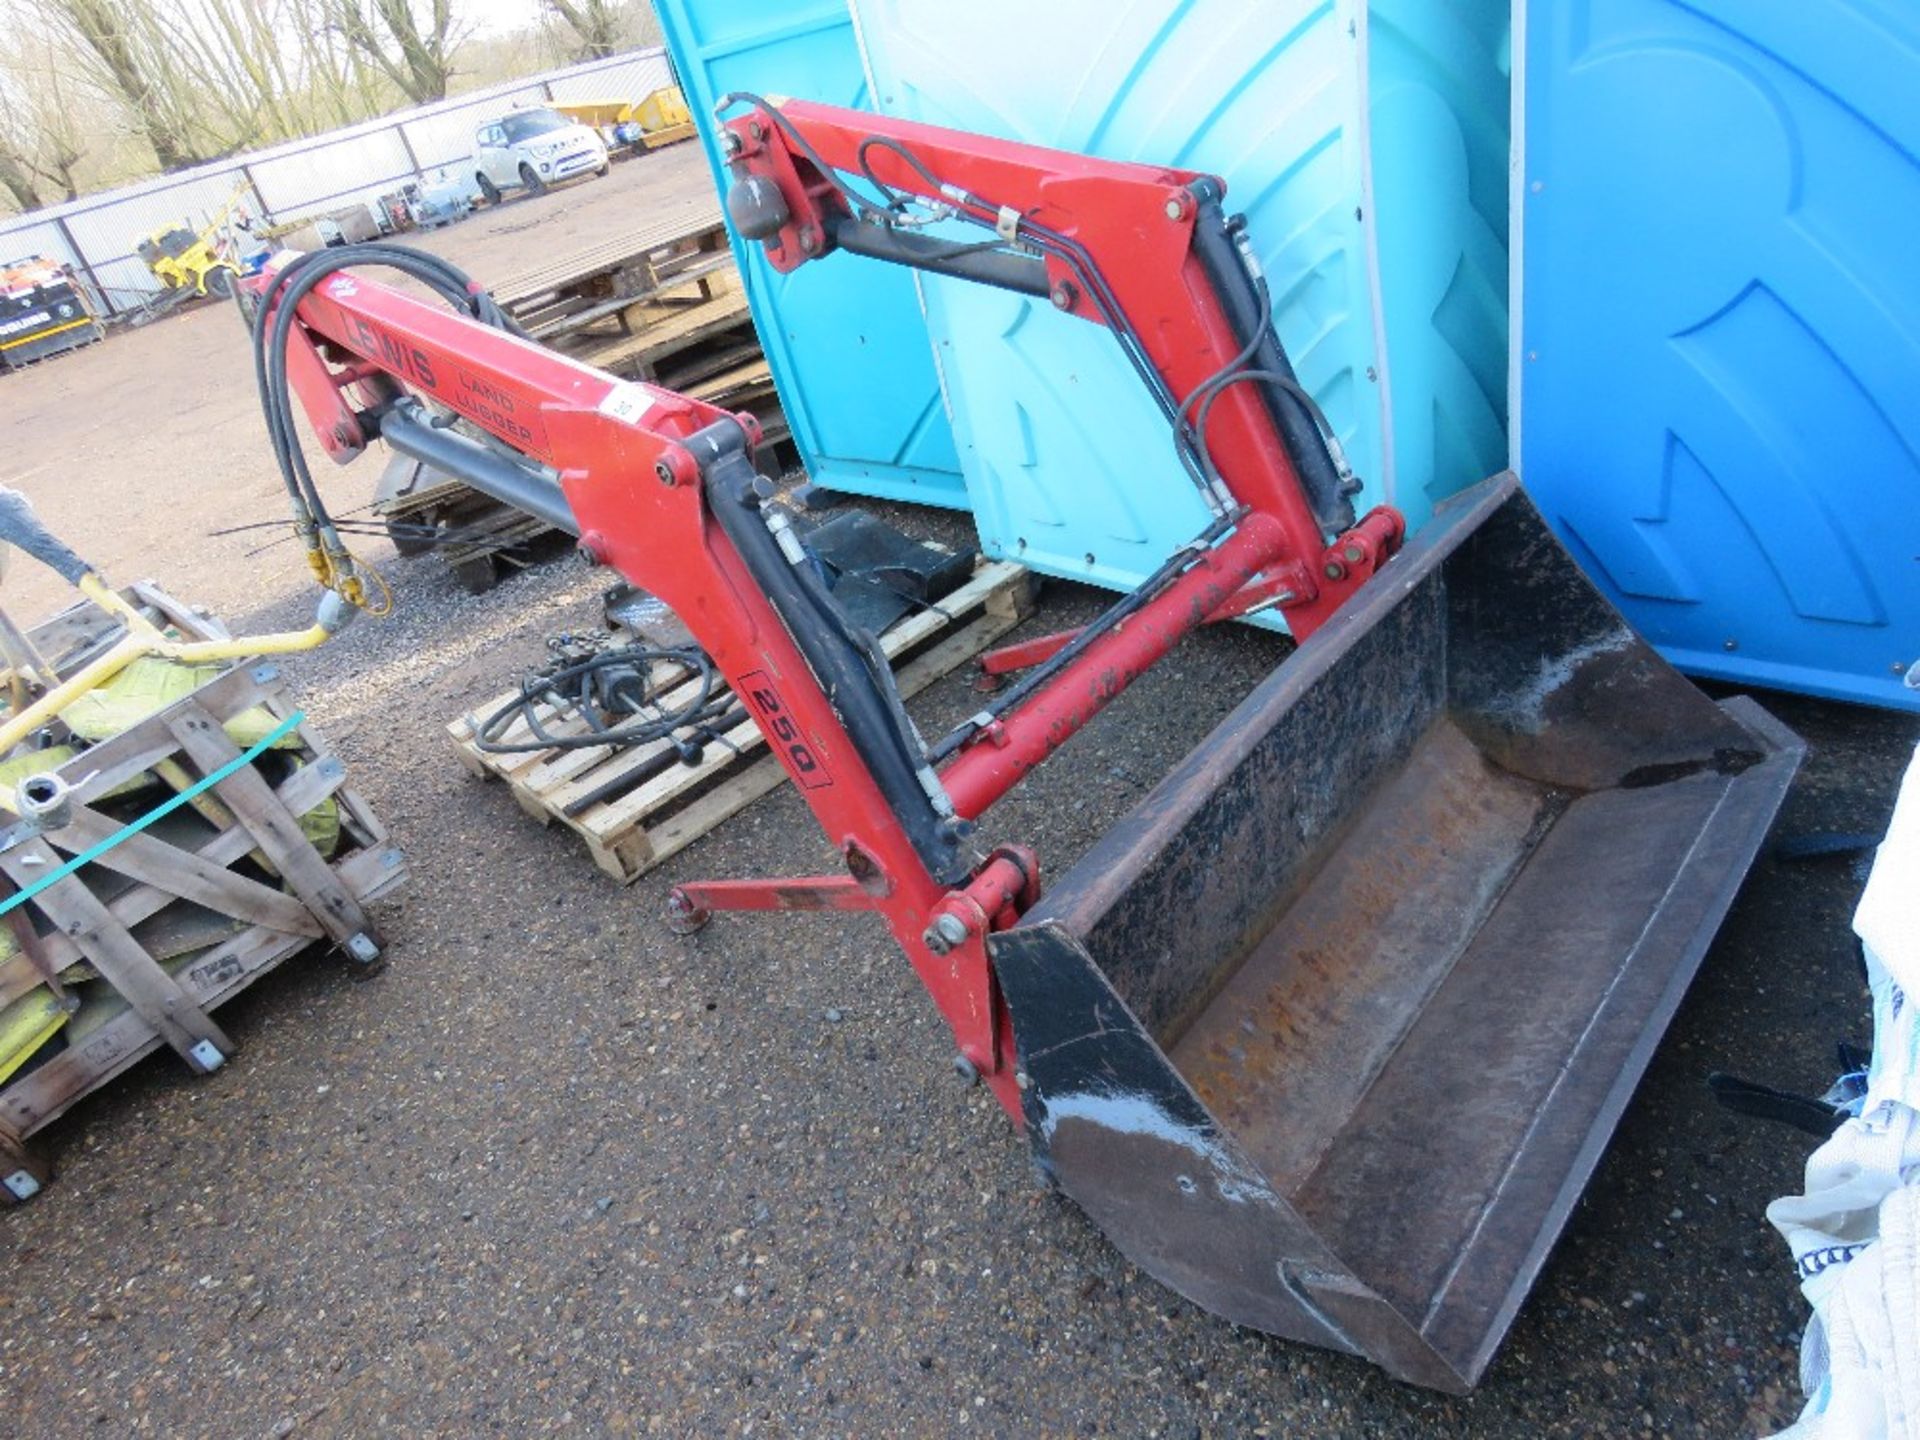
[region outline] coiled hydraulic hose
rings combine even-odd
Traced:
[[[457,267],[437,256],[394,244],[372,242],[304,254],[274,273],[260,293],[251,320],[256,378],[271,447],[293,510],[294,525],[306,548],[310,567],[321,584],[356,606],[382,614],[391,600],[370,602],[362,569],[373,575],[378,590],[386,590],[377,573],[361,565],[347,547],[318,490],[297,433],[285,359],[300,302],[328,277],[353,268],[380,267],[414,278],[458,310],[485,324],[526,338],[524,330],[486,292]]]

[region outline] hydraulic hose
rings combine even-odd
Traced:
[[[286,355],[300,302],[326,278],[347,269],[373,265],[394,270],[422,283],[457,309],[486,324],[518,334],[525,334],[487,293],[456,267],[436,256],[400,246],[375,242],[304,254],[275,273],[264,288],[251,323],[256,377],[269,437],[294,513],[294,523],[308,549],[309,561],[322,583],[364,606],[364,593],[351,556],[329,516],[299,441],[288,382]]]
[[[960,845],[969,827],[955,819],[898,695],[890,670],[872,637],[852,626],[810,567],[791,563],[764,517],[742,431],[736,422],[722,421],[689,438],[687,447],[704,456],[702,481],[711,513],[785,624],[793,642],[832,705],[867,770],[927,868],[944,884],[961,883],[972,868]]]

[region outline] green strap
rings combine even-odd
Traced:
[[[108,837],[75,856],[0,903],[1,917],[32,897],[139,833],[255,760],[302,723],[305,712],[297,711],[243,753]]]

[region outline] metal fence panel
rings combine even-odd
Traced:
[[[574,103],[605,98],[637,101],[653,91],[672,83],[671,71],[663,55],[656,53],[644,56],[630,57],[596,70],[581,68],[550,80],[551,97],[559,103]]]
[[[349,127],[146,180],[0,222],[0,260],[35,254],[69,263],[95,287],[109,312],[132,308],[161,287],[134,252],[137,239],[162,226],[182,221],[196,229],[222,209],[237,184],[249,184],[245,202],[253,215],[272,223],[295,221],[373,200],[418,177],[465,162],[472,153],[474,131],[486,120],[513,105],[612,97],[638,99],[673,80],[662,50],[654,48],[561,69]]]
[[[334,209],[351,201],[340,197],[371,187],[389,189],[414,174],[414,163],[398,125],[338,138],[321,137],[322,143],[295,152],[272,155],[247,163],[263,205],[276,216]]]
[[[0,236],[0,265],[37,255],[46,259],[77,266],[80,256],[68,243],[56,222],[38,222],[10,229]]]

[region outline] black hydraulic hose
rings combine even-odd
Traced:
[[[1330,422],[1316,400],[1299,383],[1292,373],[1249,368],[1218,376],[1208,382],[1190,398],[1201,400],[1192,422],[1200,454],[1207,458],[1210,474],[1214,474],[1205,439],[1205,433],[1213,406],[1222,394],[1233,385],[1245,382],[1256,382],[1265,387],[1274,387],[1286,394],[1312,418],[1318,433],[1330,439],[1334,434]]]
[[[1236,336],[1255,339],[1252,368],[1274,378],[1259,391],[1318,524],[1325,535],[1338,535],[1353,525],[1355,518],[1351,496],[1321,430],[1317,407],[1300,402],[1305,393],[1270,323],[1264,292],[1244,265],[1221,208],[1220,195],[1210,183],[1188,187],[1198,205],[1193,231],[1193,254],[1205,272]]]
[[[856,159],[863,176],[882,196],[888,209],[898,212],[906,209],[907,205],[900,195],[876,176],[867,157],[869,149],[882,146],[891,147],[892,143],[881,137],[870,135],[862,140],[856,150]]]
[[[708,657],[696,648],[659,649],[645,645],[606,650],[522,682],[520,692],[475,726],[472,737],[475,748],[487,753],[504,754],[630,746],[664,740],[672,742],[665,752],[670,761],[686,758],[694,742],[679,740],[673,732],[688,728],[705,733],[738,708],[730,695],[716,693],[720,678]],[[646,678],[658,664],[693,675],[670,682],[676,692],[687,682],[694,686],[692,695],[669,709]],[[539,713],[542,703],[565,705],[587,725],[584,733],[557,735],[548,730]],[[644,688],[638,696],[616,688],[622,676],[638,679]],[[526,740],[504,739],[516,720],[526,725]],[[622,709],[627,714],[608,725],[599,713],[617,714]]]
[[[859,753],[860,760],[929,871],[943,884],[961,884],[971,868],[960,846],[968,825],[935,807],[937,785],[899,701],[891,672],[872,637],[854,629],[812,569],[790,563],[763,515],[743,432],[737,422],[725,419],[688,438],[686,448],[700,458],[706,499],[715,519],[769,600]]]
[[[949,189],[909,148],[888,136],[867,136],[856,151],[862,170],[886,199],[878,206],[848,186],[805,137],[766,99],[750,92],[730,92],[715,104],[716,115],[736,103],[748,103],[760,111],[842,196],[854,216],[884,224],[900,208],[900,195],[874,177],[866,157],[869,149],[884,149],[899,156],[930,187],[929,203],[950,203],[958,217],[985,229],[997,229],[1000,207],[985,198]],[[1059,259],[1074,276],[1121,345],[1122,351],[1168,420],[1177,429],[1179,422],[1177,399],[1153,365],[1142,342],[1123,311],[1094,258],[1082,245],[1024,215],[1019,227],[1022,238]]]
[[[1187,418],[1197,403],[1204,410],[1218,390],[1245,378],[1262,380],[1261,394],[1323,534],[1338,534],[1355,523],[1350,494],[1358,488],[1333,459],[1331,427],[1315,401],[1300,383],[1274,330],[1267,282],[1241,262],[1233,230],[1221,207],[1221,191],[1205,178],[1188,188],[1196,204],[1192,246],[1244,348],[1178,404],[1124,313],[1093,256],[1079,243],[1023,215],[1017,232],[1022,239],[1061,260],[1074,275],[1173,426],[1176,451],[1181,462],[1212,503],[1221,478],[1205,447],[1204,425]],[[951,192],[911,149],[890,137],[868,136],[857,152],[863,173],[897,205],[899,197],[874,176],[867,151],[881,148],[901,158],[935,194],[955,204],[963,218],[983,227],[996,223],[966,208],[998,212],[988,198]]]
[[[295,506],[323,528],[331,523],[298,440],[287,382],[285,357],[299,302],[328,276],[350,268],[371,265],[392,269],[420,281],[454,306],[486,324],[524,335],[524,331],[458,268],[436,256],[401,246],[377,242],[308,253],[276,272],[262,294],[252,320],[256,375],[269,431],[269,438]]]
[[[1019,235],[1059,258],[1078,279],[1109,329],[1118,337],[1127,356],[1170,420],[1176,416],[1175,398],[1146,356],[1145,349],[1120,306],[1097,263],[1083,246],[1033,219],[1029,214],[1020,217]],[[898,204],[898,195],[873,178],[866,156],[869,149],[883,149],[896,155],[922,179],[930,190],[929,202],[952,204],[959,217],[984,228],[997,228],[1001,207],[986,197],[953,190],[940,180],[910,148],[888,136],[867,136],[856,151],[867,177],[888,194],[891,203]],[[804,151],[818,166],[823,163],[809,145]],[[845,186],[836,186],[846,195],[853,194]],[[782,119],[783,132],[794,134]]]
[[[1260,321],[1255,333],[1235,356],[1212,375],[1194,387],[1181,402],[1178,413],[1182,422],[1178,434],[1190,443],[1192,438],[1192,413],[1196,403],[1218,386],[1244,369],[1264,342],[1272,326],[1272,315],[1268,300],[1268,283],[1262,275],[1255,282],[1261,301]]]

